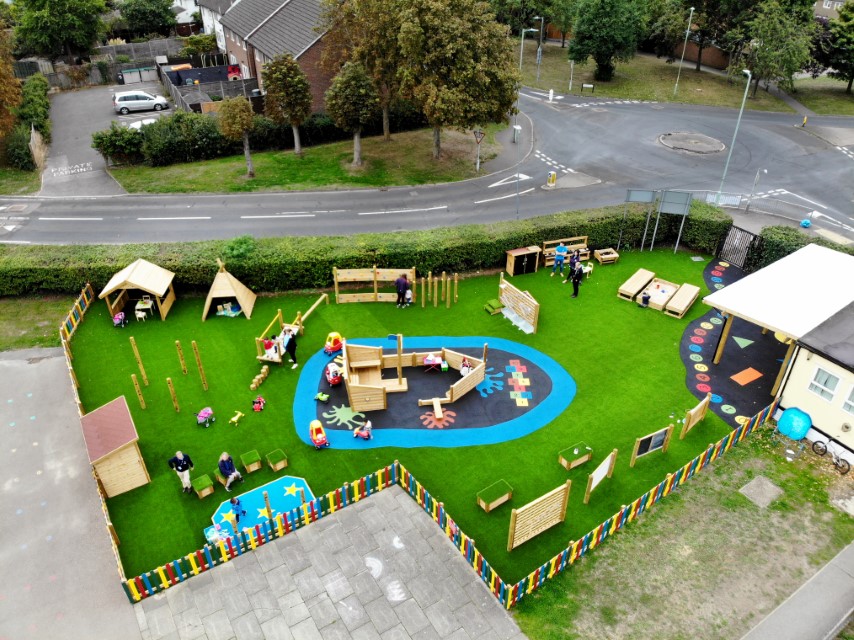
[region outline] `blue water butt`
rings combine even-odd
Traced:
[[[792,407],[785,410],[778,422],[778,430],[784,435],[794,440],[799,440],[805,437],[812,425],[811,417],[803,411],[797,408]]]

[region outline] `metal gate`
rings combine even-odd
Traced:
[[[727,236],[722,245],[717,257],[743,269],[752,249],[757,246],[760,240],[757,235],[738,227],[732,226],[729,231]]]

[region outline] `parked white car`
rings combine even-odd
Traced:
[[[154,95],[141,91],[127,91],[113,94],[113,104],[116,113],[126,114],[132,111],[153,110],[158,111],[169,108],[169,103],[165,97],[158,95]]]

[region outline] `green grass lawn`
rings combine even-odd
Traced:
[[[743,98],[744,86],[742,82],[729,82],[724,76],[706,71],[695,72],[693,63],[683,63],[677,95],[673,94],[679,65],[648,54],[638,54],[628,62],[617,64],[614,79],[610,82],[600,82],[593,79],[595,64],[591,61],[584,65],[574,64],[572,91],[569,91],[570,65],[566,48],[561,48],[559,43],[545,43],[540,71],[540,81],[537,83],[536,41],[529,37],[525,42],[523,61],[523,85],[545,90],[554,89],[557,95],[591,95],[595,97],[687,103],[734,108],[739,108]],[[791,112],[791,108],[782,101],[766,92],[760,90],[755,97],[748,97],[745,109]],[[594,83],[596,92],[591,94],[589,89],[581,93],[582,83]]]
[[[39,191],[41,186],[41,180],[39,171],[30,172],[4,167],[0,167],[0,194],[5,195],[24,195],[33,194]]]
[[[846,93],[847,82],[836,80],[826,77],[821,77],[816,79],[808,78],[799,79],[795,81],[795,91],[793,97],[811,110],[821,115],[838,115],[849,116],[854,115],[854,93]]]
[[[352,168],[352,140],[304,148],[302,157],[298,157],[291,151],[262,152],[252,154],[256,178],[246,178],[246,163],[242,154],[213,160],[160,167],[132,166],[111,168],[111,174],[130,193],[199,193],[212,192],[285,191],[315,189],[339,189],[361,187],[382,187],[458,181],[476,176],[476,146],[473,135],[445,129],[442,135],[442,158],[438,161],[432,160],[432,129],[394,134],[390,142],[384,142],[381,136],[362,139],[363,167]],[[491,125],[482,144],[481,155],[482,162],[496,155],[495,132],[503,127]]]
[[[0,351],[37,347],[60,347],[59,334],[59,327],[74,303],[76,296],[48,295],[5,297],[0,298]]]
[[[263,414],[249,414],[235,430],[227,421],[236,409],[247,412],[254,394],[248,387],[257,370],[254,340],[281,307],[287,320],[309,307],[316,294],[258,298],[252,320],[214,317],[201,324],[202,299],[180,295],[166,322],[131,323],[126,329],[113,328],[104,304],[94,305],[73,341],[74,363],[84,407],[89,411],[123,394],[128,398],[152,483],[108,501],[111,515],[122,542],[120,549],[128,576],[149,570],[203,545],[202,531],[225,492],[204,501],[182,494],[176,477],[165,462],[180,448],[196,460],[196,473],[210,473],[223,449],[237,456],[246,451],[282,448],[289,457],[289,473],[305,477],[316,494],[324,493],[399,459],[448,510],[506,581],[516,581],[658,482],[728,431],[728,427],[712,414],[682,442],[675,438],[667,454],[644,457],[632,471],[627,467],[635,438],[667,425],[670,415],[693,406],[696,402],[685,386],[685,370],[678,356],[678,344],[687,321],[707,311],[700,302],[680,321],[617,299],[616,288],[642,265],[675,281],[702,285],[702,264],[668,251],[625,254],[617,265],[597,267],[578,300],[570,300],[570,289],[544,272],[516,279],[541,302],[539,333],[525,336],[500,316],[489,316],[480,307],[497,294],[497,275],[465,279],[460,286],[460,302],[450,310],[418,307],[402,310],[388,304],[322,305],[309,320],[299,349],[302,362],[323,346],[327,334],[334,330],[349,338],[385,336],[398,331],[406,335],[482,335],[514,340],[540,350],[558,361],[577,380],[578,394],[567,410],[554,422],[524,438],[495,445],[447,449],[314,450],[298,439],[292,413],[296,383],[301,370],[275,367],[260,390],[269,402]],[[510,511],[564,483],[568,477],[574,481],[567,521],[507,554],[506,543]],[[582,504],[587,475],[613,447],[621,450],[613,477],[595,492],[588,506]],[[502,478],[515,489],[512,502],[486,515],[476,504],[476,493]],[[557,453],[582,439],[594,448],[594,460],[568,473],[557,461]],[[129,374],[138,373],[128,338],[135,335],[150,383],[143,391],[149,408],[140,410]],[[211,389],[204,393],[192,362],[190,340],[197,340]],[[220,418],[211,430],[198,428],[193,413],[210,404]],[[181,373],[174,343],[180,340],[191,367],[188,376]],[[268,469],[247,477],[246,489],[268,482],[274,477]],[[176,413],[169,398],[166,376],[174,382],[182,411]]]

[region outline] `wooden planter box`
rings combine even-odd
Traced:
[[[508,501],[512,498],[512,488],[504,479],[499,481],[477,493],[477,501],[479,506],[487,513]]]
[[[558,460],[561,465],[568,470],[575,468],[589,461],[592,457],[592,449],[585,443],[581,442],[559,452],[559,456]]]

